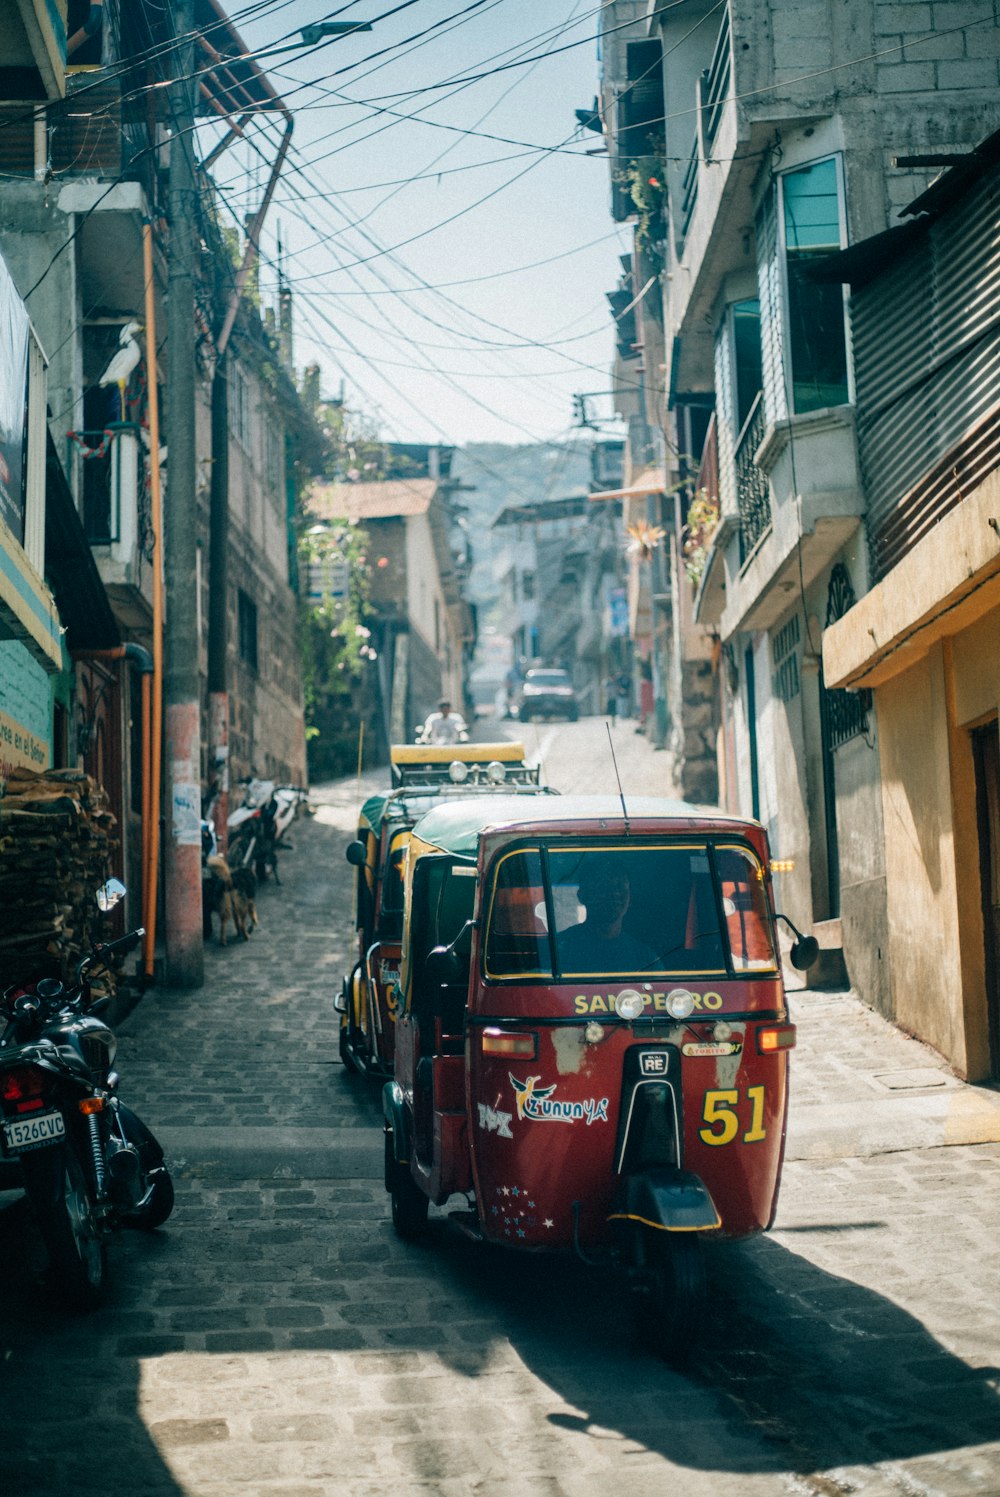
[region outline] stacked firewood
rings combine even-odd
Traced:
[[[110,875],[115,822],[104,791],[88,774],[71,769],[36,772],[17,767],[11,771],[0,804],[0,988],[42,972],[71,981],[76,963],[100,935],[95,892]]]

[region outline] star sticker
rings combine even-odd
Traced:
[[[502,1189],[502,1193],[504,1196],[508,1196],[512,1193],[508,1187],[504,1186]]]
[[[521,1193],[518,1187],[514,1186],[511,1192],[514,1197],[518,1197]]]
[[[535,1208],[535,1204],[536,1204],[533,1200],[529,1200],[528,1203],[529,1208]]]
[[[520,1238],[525,1238],[526,1234],[523,1228],[517,1228],[517,1236]]]
[[[547,1218],[543,1222],[543,1226],[548,1229],[552,1228],[554,1225],[554,1220]]]
[[[490,1207],[491,1214],[498,1214],[499,1209],[495,1204]]]

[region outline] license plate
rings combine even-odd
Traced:
[[[8,1152],[22,1153],[58,1142],[65,1136],[65,1125],[63,1117],[59,1110],[3,1122],[5,1144]]]

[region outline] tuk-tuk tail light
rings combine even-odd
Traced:
[[[537,1058],[537,1036],[534,1032],[508,1031],[495,1028],[485,1028],[482,1035],[482,1053],[487,1054],[522,1057],[532,1059]]]
[[[777,1026],[768,1026],[758,1030],[757,1039],[757,1046],[759,1053],[767,1054],[790,1049],[796,1047],[796,1026],[792,1024]]]

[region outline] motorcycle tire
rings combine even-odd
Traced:
[[[69,1308],[84,1310],[95,1309],[102,1299],[106,1280],[106,1248],[96,1221],[84,1170],[73,1148],[66,1147],[59,1160],[38,1157],[45,1150],[23,1156],[22,1171],[25,1190],[33,1209],[49,1258],[49,1273],[59,1296]]]
[[[416,1186],[407,1168],[395,1161],[392,1132],[387,1130],[385,1134],[385,1182],[390,1194],[392,1224],[397,1236],[406,1241],[413,1241],[419,1238],[426,1229],[430,1199]]]
[[[644,1229],[644,1252],[648,1293],[637,1295],[635,1300],[636,1326],[641,1340],[649,1351],[676,1365],[688,1360],[704,1321],[707,1281],[704,1248],[697,1234]]]

